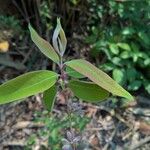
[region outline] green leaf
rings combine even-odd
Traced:
[[[150,58],[148,58],[144,60],[144,65],[146,66],[150,65]]]
[[[87,82],[83,81],[71,80],[73,81],[70,81],[68,85],[71,90],[73,91],[74,95],[88,102],[98,102],[103,100],[107,98],[108,98],[109,94],[110,93],[97,85],[91,82]]]
[[[134,32],[135,34],[135,32],[134,28],[131,27],[128,27],[124,28],[124,30],[122,32],[123,35],[132,35]]]
[[[39,36],[37,32],[33,29],[31,25],[29,23],[29,28],[31,36],[32,41],[33,41],[38,48],[39,48],[42,53],[50,59],[57,63],[59,62],[59,57],[51,45],[45,40]]]
[[[67,66],[66,68],[66,72],[69,76],[80,79],[81,78],[85,78],[85,76],[84,76],[73,69]]]
[[[15,101],[29,96],[34,95],[38,93],[42,92],[46,90],[55,84],[58,77],[58,73],[57,75],[55,72],[44,70],[40,70],[42,71],[35,71],[24,74],[13,79],[1,85],[0,86],[0,104],[3,104]]]
[[[127,74],[127,78],[129,82],[131,82],[135,80],[137,76],[137,72],[135,68],[129,68],[126,70]]]
[[[150,94],[150,84],[146,86],[145,87],[146,91]]]
[[[115,68],[117,67],[112,63],[107,63],[103,64],[101,67],[100,65],[100,69],[104,70],[105,71],[111,71]]]
[[[141,81],[137,80],[133,81],[128,87],[129,90],[135,91],[139,89],[141,87],[142,83]]]
[[[78,60],[74,60],[67,62],[66,61],[66,65],[72,68],[78,72],[89,78],[89,79],[101,87],[110,92],[113,94],[124,97],[130,100],[133,100],[133,97],[124,89],[116,82],[105,73],[87,61],[86,60],[76,59]]]
[[[109,47],[112,53],[117,55],[118,53],[119,55],[119,50],[117,45],[113,43],[111,43],[110,42]]]
[[[116,82],[117,80],[117,83],[121,84],[119,85],[124,85],[126,82],[126,74],[124,70],[120,69],[114,69],[112,73],[113,74],[113,78]]]
[[[144,84],[144,87],[146,91],[150,94],[150,84],[149,80],[145,80],[143,84]]]
[[[149,46],[150,42],[149,38],[147,34],[143,32],[139,32],[138,35],[143,41],[147,46],[148,44]]]
[[[135,53],[139,53],[140,49],[138,44],[137,46],[137,44],[132,42],[131,45],[131,47],[134,52]]]
[[[118,47],[122,48],[122,49],[130,51],[131,50],[130,46],[126,43],[117,43]]]
[[[53,86],[48,89],[49,90],[44,91],[43,96],[43,101],[45,106],[48,111],[52,111],[54,104],[57,90],[56,89],[56,85],[53,85]]]
[[[123,51],[120,55],[121,58],[126,59],[130,58],[131,57],[131,53],[130,53],[127,51]]]
[[[60,53],[62,57],[66,49],[67,41],[65,34],[60,22],[60,18],[57,18],[57,25],[54,31],[53,38],[52,39],[53,45],[56,51]]]
[[[118,57],[114,57],[113,56],[112,61],[115,65],[122,66],[122,60]]]

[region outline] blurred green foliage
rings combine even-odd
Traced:
[[[150,16],[150,0],[136,1],[119,1],[109,0],[107,1],[103,0],[99,1],[95,0],[88,0],[89,9],[90,17],[87,22],[89,35],[86,39],[85,42],[91,45],[91,56],[96,59],[100,59],[100,63],[101,63],[99,67],[106,71],[110,73],[117,82],[126,87],[131,91],[137,91],[143,86],[147,92],[150,93],[150,32],[150,26],[149,22]]]
[[[16,31],[16,33],[18,29],[19,30],[18,33],[21,29],[21,28],[19,20],[17,19],[13,16],[0,15],[0,29],[12,29]]]
[[[45,25],[47,30],[51,30],[52,28],[52,20],[51,22],[52,18],[52,6],[53,6],[51,2],[47,1],[42,1],[39,8],[40,18],[41,21],[43,25]]]
[[[23,30],[22,30],[19,20],[13,16],[1,15],[0,16],[0,40],[4,39],[2,40],[4,40],[14,36],[15,35],[21,34]]]

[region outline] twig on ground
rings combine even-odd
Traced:
[[[5,147],[10,146],[19,146],[24,147],[26,145],[24,140],[19,140],[21,141],[14,141],[3,143],[4,148]]]
[[[44,127],[44,124],[40,123],[37,123],[29,121],[23,121],[19,122],[13,126],[14,129],[18,129],[29,128],[39,128]]]
[[[107,150],[114,137],[115,136],[120,124],[119,122],[118,124],[112,133],[110,138],[109,139],[109,140],[102,150]]]
[[[92,107],[97,109],[106,111],[107,112],[113,117],[117,118],[119,121],[124,123],[127,127],[132,128],[132,125],[127,122],[121,115],[117,113],[113,110],[105,106],[100,105],[102,106],[95,106],[91,104],[89,104],[83,103],[84,106]]]
[[[130,150],[135,150],[140,147],[149,142],[150,142],[150,136],[146,137],[145,139],[141,140],[137,143],[133,145],[128,149]]]

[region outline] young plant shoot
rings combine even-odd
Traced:
[[[33,28],[29,23],[29,28],[32,40],[42,53],[47,57],[57,64],[60,70],[60,74],[52,71],[44,70],[34,71],[26,73],[7,82],[1,85],[0,86],[0,104],[4,104],[23,99],[30,96],[34,95],[38,93],[43,93],[43,100],[46,107],[50,112],[52,109],[54,104],[57,91],[57,86],[64,88],[68,87],[73,92],[74,96],[78,97],[78,98],[88,102],[99,102],[107,99],[110,93],[114,95],[123,97],[127,99],[127,103],[133,100],[133,97],[123,88],[115,81],[105,73],[93,65],[89,62],[83,59],[77,59],[64,62],[63,56],[66,50],[67,40],[64,31],[61,26],[60,19],[57,19],[57,25],[54,31],[52,41],[52,45],[48,42],[39,36],[37,32]],[[81,79],[84,78],[87,77],[92,82],[86,81]],[[70,76],[71,80],[67,80],[66,76]]]

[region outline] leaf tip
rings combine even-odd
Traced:
[[[29,31],[31,31],[32,27],[30,23],[29,22],[28,27]]]
[[[59,16],[57,19],[57,24],[61,25],[60,18]]]
[[[131,101],[134,101],[134,97],[128,92],[126,96],[127,99]]]

